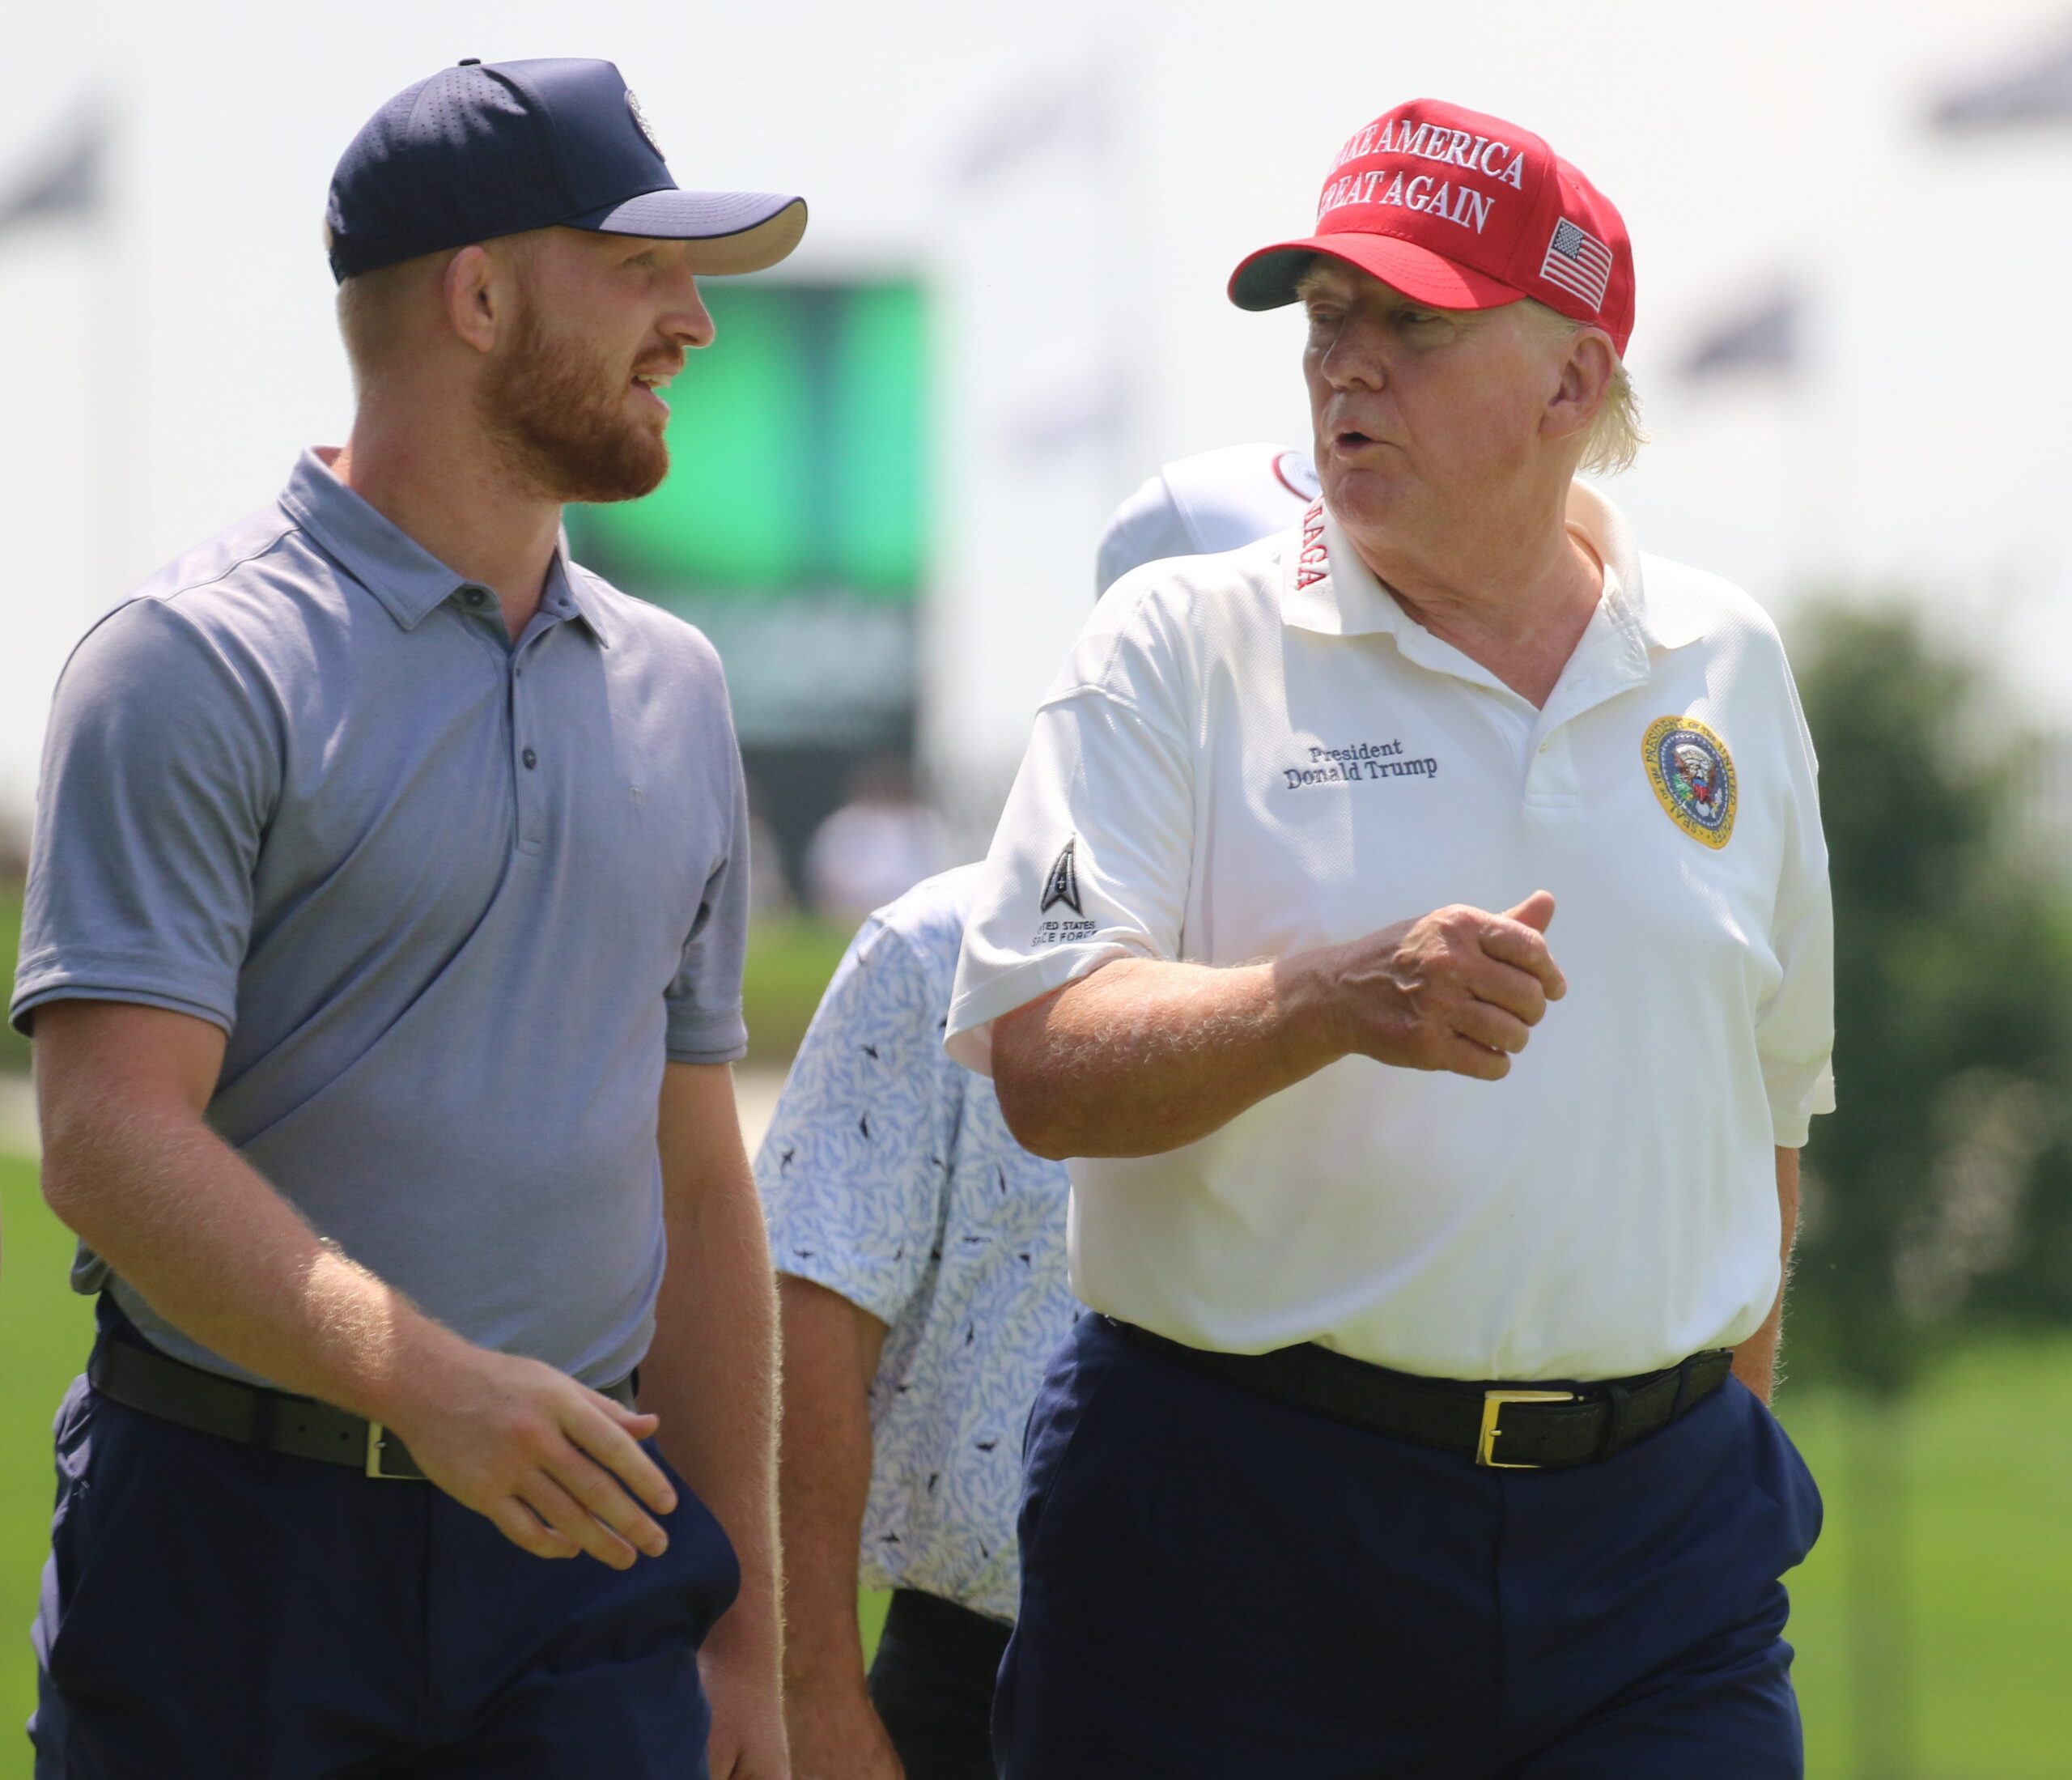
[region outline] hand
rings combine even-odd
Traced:
[[[1451,1072],[1484,1080],[1501,1080],[1544,1013],[1548,1002],[1565,994],[1565,979],[1551,957],[1543,937],[1556,910],[1552,895],[1540,890],[1501,915],[1458,905],[1381,930],[1334,950],[1321,962],[1334,979],[1336,1002],[1348,1030],[1346,1049],[1399,1067]]]
[[[488,1518],[512,1543],[541,1558],[568,1558],[584,1552],[618,1570],[630,1569],[640,1553],[658,1557],[668,1546],[665,1532],[641,1506],[664,1514],[674,1509],[677,1497],[667,1478],[639,1442],[654,1435],[658,1418],[634,1413],[540,1362],[478,1349],[456,1338],[410,1372],[410,1400],[387,1418],[428,1478],[452,1497]]]
[[[790,1685],[786,1690],[785,1704],[794,1780],[904,1780],[905,1769],[859,1676],[853,1682],[839,1687]]]
[[[707,1756],[712,1780],[790,1780],[793,1771],[788,1758],[786,1731],[776,1659],[754,1638],[737,1636],[728,1615],[715,1627],[700,1652],[700,1676],[713,1714]]]

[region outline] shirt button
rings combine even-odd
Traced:
[[[478,608],[486,601],[488,596],[486,590],[478,586],[469,586],[463,590],[464,601],[470,606]]]
[[[521,758],[524,767],[529,770],[536,768],[537,758],[534,749],[528,747],[524,751]]]

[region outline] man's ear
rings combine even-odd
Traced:
[[[447,265],[442,278],[442,298],[448,324],[458,338],[484,355],[495,349],[500,325],[507,325],[513,294],[509,287],[509,273],[482,245],[469,245],[455,253]]]
[[[1618,367],[1616,357],[1608,337],[1599,329],[1584,328],[1569,338],[1556,386],[1549,399],[1543,423],[1545,430],[1556,438],[1577,437],[1587,432],[1602,407]]]

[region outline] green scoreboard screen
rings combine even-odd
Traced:
[[[743,742],[762,746],[867,748],[902,745],[911,728],[915,687],[915,608],[923,582],[928,531],[926,305],[919,284],[899,280],[811,284],[714,279],[703,287],[717,329],[714,345],[693,353],[669,390],[671,472],[656,492],[636,502],[571,509],[567,520],[575,556],[622,588],[679,613],[704,629],[724,655]]]

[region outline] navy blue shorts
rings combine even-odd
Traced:
[[[541,1561],[508,1544],[490,1523],[427,1483],[372,1481],[347,1468],[257,1451],[115,1404],[78,1381],[57,1421],[57,1497],[35,1640],[40,1669],[39,1703],[30,1727],[38,1780],[313,1780],[319,1776],[439,1776],[440,1780],[568,1780],[572,1775],[703,1780],[708,1712],[698,1676],[697,1646],[736,1594],[739,1570],[724,1531],[679,1479],[666,1554],[617,1573],[590,1558]]]
[[[1259,1397],[1208,1379],[1085,1316],[1054,1357],[1028,1431],[1021,1615],[995,1697],[994,1741],[1003,1780],[1797,1780],[1804,1765],[1781,1577],[1811,1548],[1821,1521],[1819,1494],[1781,1428],[1753,1394],[1733,1380],[1678,1422],[1603,1464],[1556,1472],[1501,1472]]]

